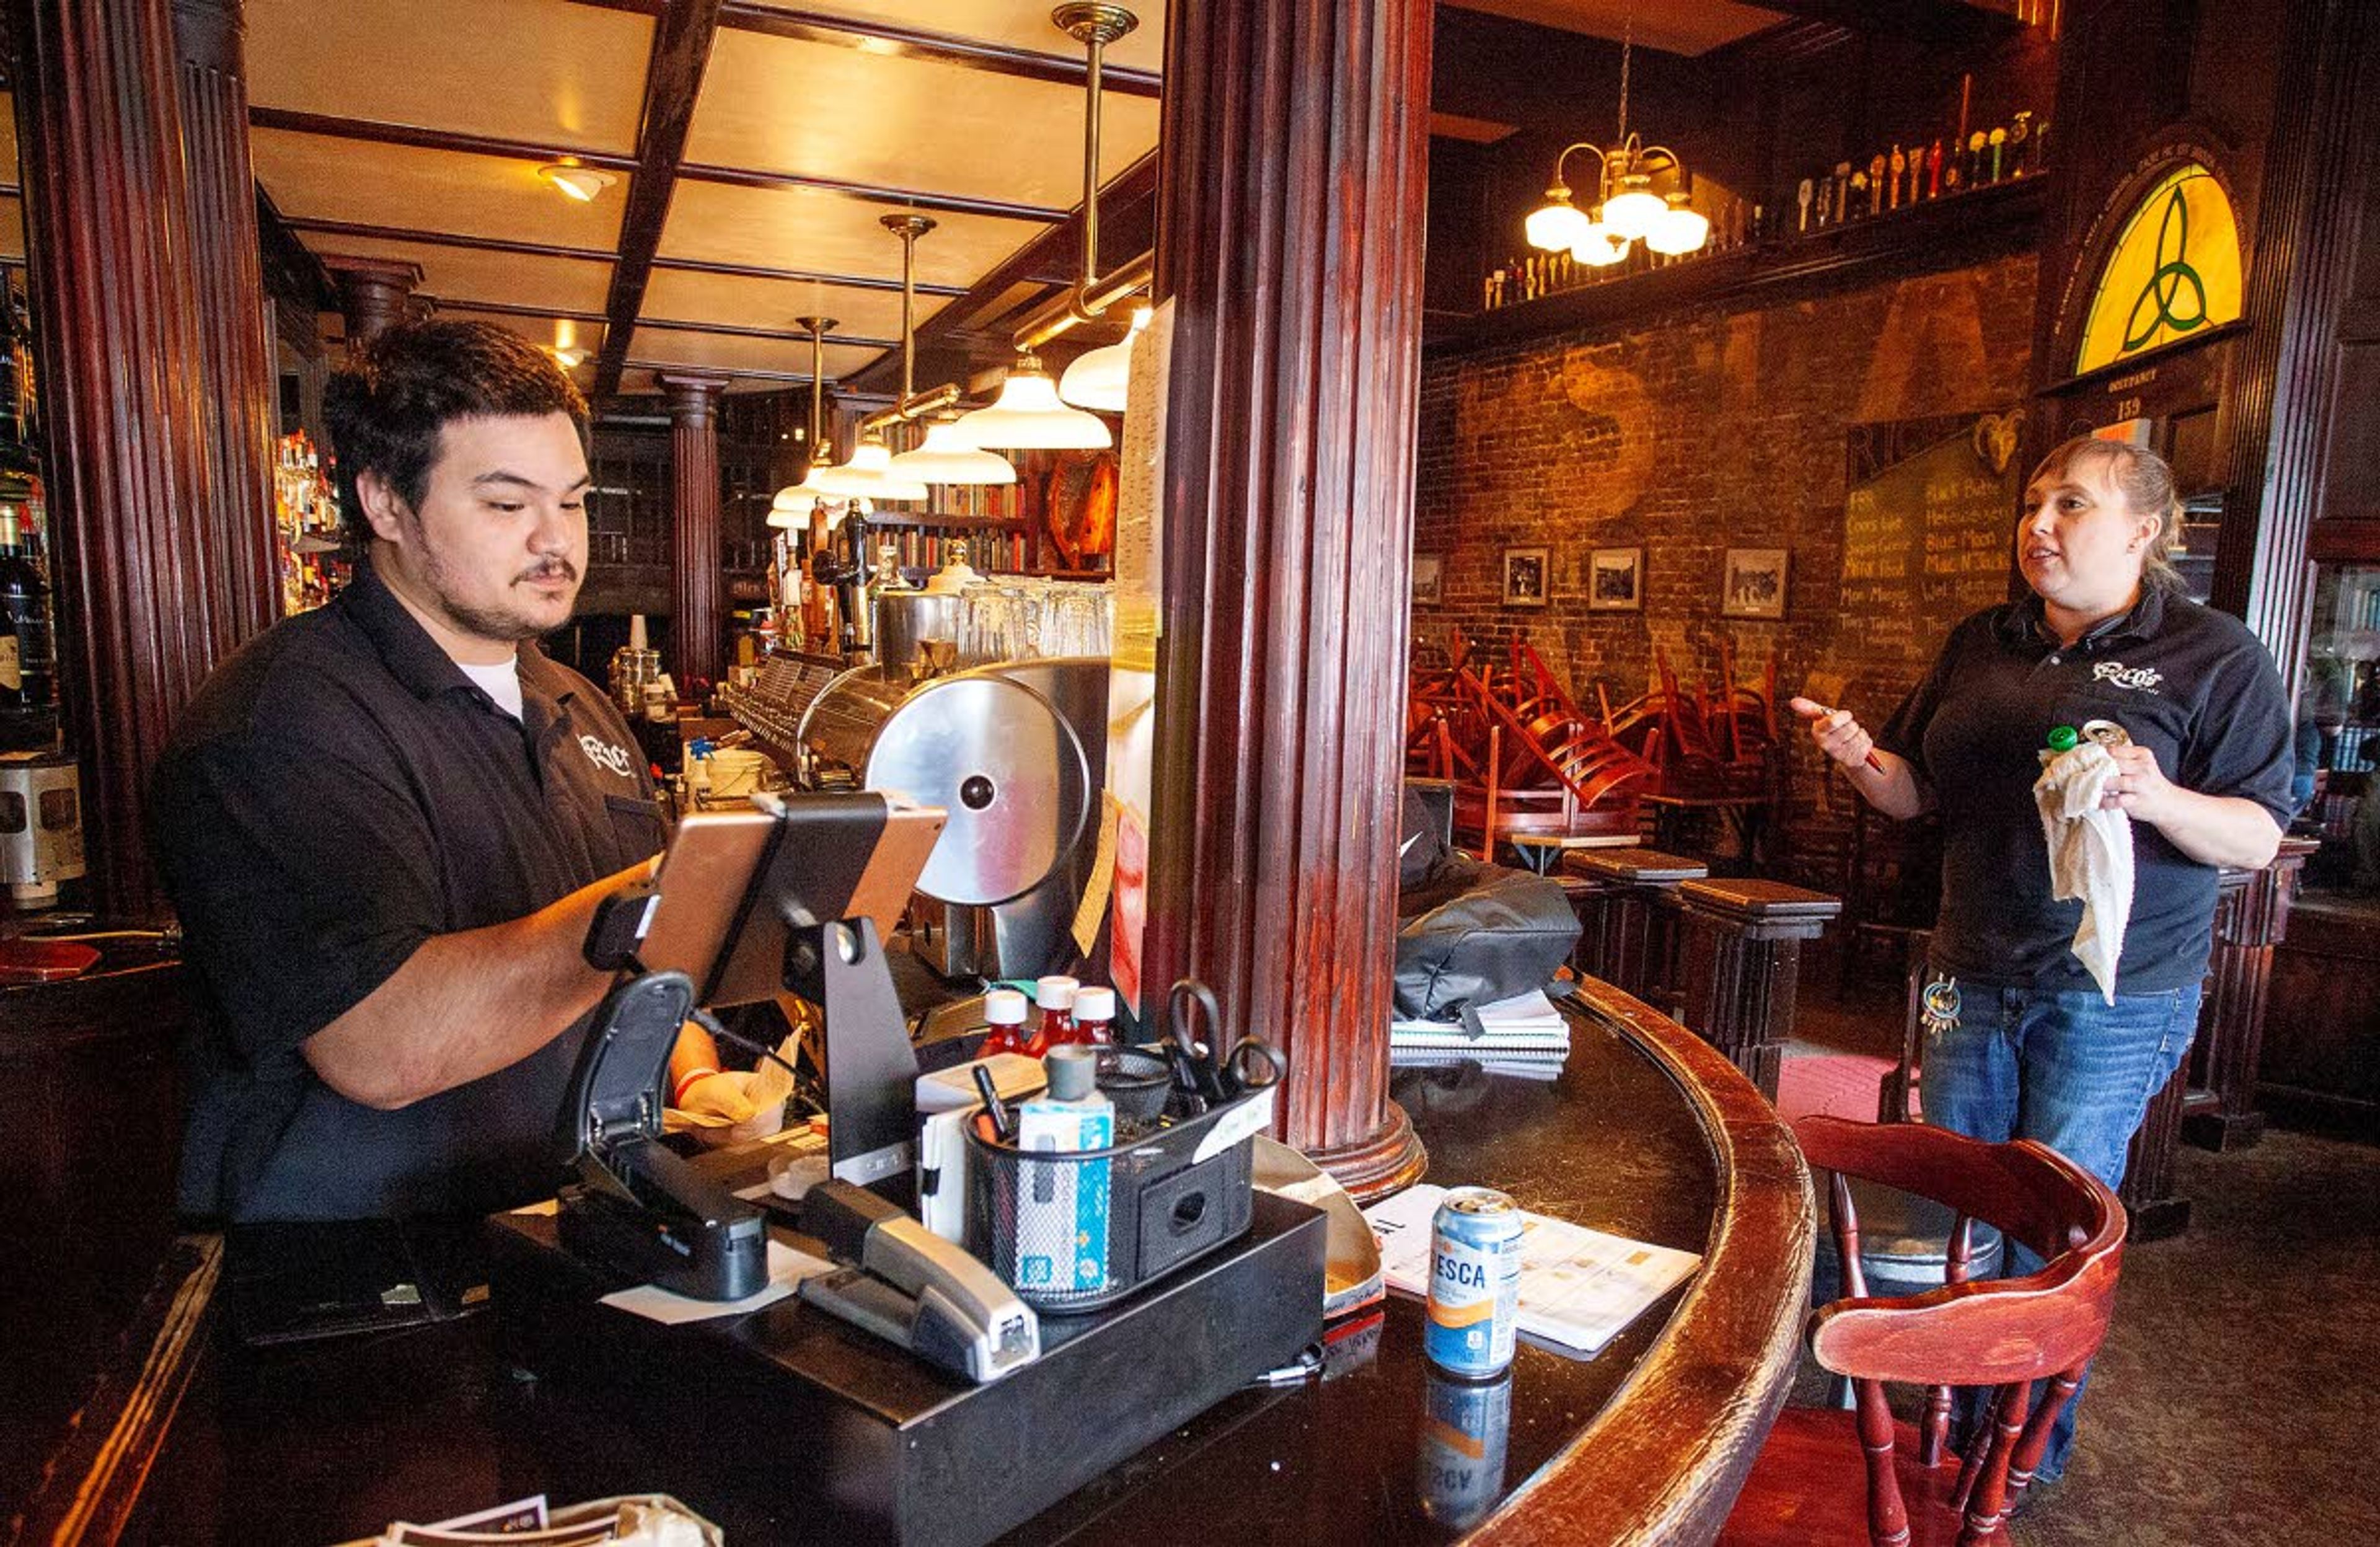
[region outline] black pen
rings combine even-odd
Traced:
[[[974,1081],[992,1123],[995,1135],[1002,1142],[1011,1142],[1014,1132],[1013,1118],[999,1095],[991,1072],[986,1064],[977,1063],[973,1070]]]

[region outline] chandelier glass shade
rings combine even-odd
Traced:
[[[1639,239],[1654,251],[1676,256],[1698,250],[1708,239],[1708,219],[1686,206],[1686,169],[1675,153],[1661,146],[1646,147],[1633,134],[1609,151],[1587,142],[1575,143],[1561,152],[1544,202],[1527,216],[1524,228],[1530,245],[1545,250],[1570,250],[1577,262],[1597,267],[1619,262]],[[1582,151],[1594,154],[1601,164],[1593,208],[1581,210],[1561,174],[1568,156]],[[1680,185],[1665,197],[1652,189],[1656,174]]]

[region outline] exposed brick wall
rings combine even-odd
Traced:
[[[1720,637],[1731,639],[1740,679],[1754,680],[1773,651],[1788,690],[1819,673],[1848,680],[1845,700],[1873,725],[1889,709],[1924,664],[1865,647],[1858,619],[1839,615],[1848,430],[1852,425],[1989,410],[2018,402],[2028,381],[2037,262],[2022,251],[1945,271],[1864,278],[1765,306],[1720,306],[1425,363],[1421,408],[1415,552],[1443,555],[1441,602],[1415,611],[1415,641],[1444,641],[1451,627],[1477,639],[1525,634],[1591,711],[1599,679],[1617,705],[1645,691],[1657,645],[1686,678],[1717,680]],[[1788,615],[1778,622],[1720,618],[1722,554],[1730,547],[1790,550]],[[1820,803],[1817,759],[1800,739],[1793,762],[1791,832],[1807,853],[1838,847],[1846,789]],[[1590,549],[1644,548],[1643,611],[1591,612],[1585,591]],[[1501,606],[1502,550],[1516,543],[1549,549],[1550,604],[1538,610]],[[1919,646],[1928,655],[1956,618],[1920,619]]]

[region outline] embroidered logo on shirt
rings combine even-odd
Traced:
[[[2155,693],[2156,683],[2162,681],[2162,674],[2152,668],[2129,668],[2118,662],[2098,662],[2093,668],[2094,679],[2111,682],[2119,687]]]
[[[634,764],[631,752],[616,745],[607,743],[593,734],[586,734],[579,737],[579,745],[592,762],[619,777],[630,776]]]

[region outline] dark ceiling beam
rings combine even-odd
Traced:
[[[872,55],[918,59],[981,71],[1079,88],[1086,84],[1087,71],[1086,60],[890,23],[804,11],[782,10],[743,0],[727,0],[721,24],[728,29],[868,52]],[[1161,94],[1161,79],[1154,72],[1106,64],[1102,69],[1102,90],[1121,95],[1153,98]],[[1052,43],[1063,37],[1051,28]]]
[[[610,318],[605,313],[525,303],[488,301],[450,295],[416,294],[443,310],[609,325]],[[811,337],[808,332],[734,323],[639,317],[634,325],[649,331],[695,333],[808,345]],[[898,340],[830,333],[824,336],[824,344],[879,349],[897,347]]]
[[[256,186],[256,200],[260,253],[268,294],[280,300],[302,305],[314,313],[339,310],[337,286],[317,256],[298,238],[290,223],[261,185]]]
[[[723,276],[813,283],[820,285],[898,293],[902,286],[898,277],[843,274],[813,271],[782,269],[758,265],[657,255],[654,267]],[[930,284],[920,281],[915,286],[917,295],[948,298],[967,294],[967,286],[946,284]]]
[[[618,255],[610,250],[580,248],[439,231],[315,218],[285,218],[282,223],[290,231],[338,238],[396,242],[520,255],[613,263]],[[897,293],[901,287],[898,277],[838,274],[655,255],[652,267],[722,276],[800,283]],[[945,298],[966,294],[965,286],[920,283],[916,287],[917,295]]]
[[[609,250],[581,248],[360,223],[312,218],[285,218],[284,224],[293,232],[344,239],[399,242],[519,255],[597,262],[608,264],[616,261],[616,254]]]
[[[929,212],[978,215],[1047,224],[1066,220],[1068,211],[1043,206],[855,182],[835,178],[691,163],[678,167],[677,176],[686,180],[765,189],[815,189],[875,202]]]
[[[1078,277],[1081,248],[1080,209],[1023,246],[970,286],[964,298],[944,308],[917,330],[919,383],[936,382],[966,375],[980,351],[967,346],[982,325],[973,313],[1017,285],[1070,285]],[[1100,190],[1100,273],[1110,272],[1150,247],[1154,240],[1158,156],[1153,150]],[[874,391],[897,388],[898,352],[890,353],[847,378],[855,386]]]
[[[255,105],[249,110],[251,128],[281,130],[369,142],[540,162],[573,161],[594,169],[621,175],[639,171],[638,157],[364,119]]]
[[[495,315],[563,321],[593,324],[608,324],[609,318],[602,312],[529,304],[475,299],[446,294],[415,292],[415,298],[428,302],[439,309],[480,312]]]
[[[1968,43],[2014,33],[2022,25],[2012,14],[1978,7],[1962,0],[1755,0],[1761,9],[1858,31],[1904,34],[1937,43]]]
[[[595,397],[609,397],[616,391],[683,159],[687,133],[716,32],[722,0],[683,0],[664,12],[655,29],[648,66],[638,146],[638,175],[631,180],[607,304],[606,335],[595,374]]]

